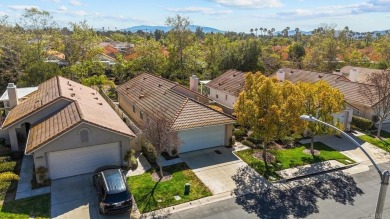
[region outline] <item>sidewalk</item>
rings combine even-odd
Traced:
[[[151,166],[144,156],[139,152],[138,151],[135,155],[135,158],[136,156],[138,162],[138,166],[136,170],[132,171],[133,170],[129,170],[126,175],[126,177],[134,176],[143,174],[144,173],[151,168]]]
[[[15,198],[16,200],[35,196],[50,193],[50,186],[32,190],[31,183],[31,182],[33,175],[33,156],[24,155],[23,159],[20,174],[20,179],[18,182],[18,184]]]

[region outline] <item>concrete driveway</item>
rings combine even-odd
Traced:
[[[82,218],[90,218],[94,219],[113,218],[109,216],[103,216],[99,214],[98,209],[97,203],[98,199],[92,182],[92,174],[85,174],[82,175],[71,177],[55,180],[52,181],[51,188],[51,218],[63,219]],[[116,215],[115,218],[130,218],[130,212],[124,214]]]
[[[250,180],[254,180],[263,181],[264,179],[244,162],[236,157],[232,152],[232,149],[224,147],[217,147],[198,151],[185,153],[180,155],[182,159],[193,171],[202,182],[211,190],[214,195],[222,193],[231,192],[236,189],[237,176],[245,170],[246,174],[242,178],[250,178]],[[246,191],[243,193],[252,192],[250,191]],[[216,153],[217,150],[221,153]]]

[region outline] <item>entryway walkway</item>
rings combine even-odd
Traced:
[[[20,179],[18,182],[17,190],[15,198],[16,200],[30,197],[45,194],[50,193],[50,186],[32,190],[31,183],[31,181],[33,177],[33,156],[29,155],[24,155],[22,162],[22,164],[20,174]]]

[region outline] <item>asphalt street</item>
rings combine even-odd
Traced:
[[[243,189],[249,186],[259,186],[259,191],[254,194],[240,196],[198,207],[174,213],[167,217],[175,219],[187,219],[198,218],[217,219],[221,218],[232,219],[261,218],[265,219],[292,218],[322,218],[326,219],[335,218],[340,219],[345,218],[349,219],[374,218],[380,185],[379,175],[371,165],[370,170],[365,172],[353,175],[348,175],[341,171],[332,172],[286,183],[275,184],[265,189],[257,183],[245,183],[240,181],[240,175],[245,176],[245,171],[239,173],[235,179],[237,186],[233,193],[238,194]],[[383,219],[390,219],[390,187],[387,194]],[[384,169],[390,169],[390,162],[380,164],[379,166]]]

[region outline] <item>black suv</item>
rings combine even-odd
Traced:
[[[93,177],[93,183],[96,189],[98,195],[99,203],[99,212],[102,214],[118,214],[123,212],[130,211],[132,207],[132,197],[127,187],[125,177],[120,167],[114,166],[104,166],[95,170]]]

